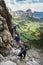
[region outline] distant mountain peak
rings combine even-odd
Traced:
[[[21,10],[19,10],[14,12],[14,16],[26,17],[33,17],[33,13],[32,13],[31,9],[29,9],[25,11]]]
[[[26,10],[27,16],[32,17],[33,17],[33,14],[31,9],[28,9]]]

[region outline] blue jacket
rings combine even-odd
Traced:
[[[20,41],[20,37],[18,36],[15,37],[16,42],[19,42]]]

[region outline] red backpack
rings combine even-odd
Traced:
[[[22,45],[24,45],[24,43],[25,42],[21,41],[19,43],[20,47]]]

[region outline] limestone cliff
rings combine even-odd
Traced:
[[[13,31],[12,30],[12,25],[11,21],[12,17],[8,11],[8,10],[5,4],[4,0],[0,0],[0,52],[5,49],[10,49],[13,44],[13,40],[12,35]]]

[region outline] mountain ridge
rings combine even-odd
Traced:
[[[43,12],[38,12],[36,11],[32,12],[31,9],[27,9],[26,11],[21,10],[13,11],[13,16],[22,17],[22,18],[26,18],[30,20],[31,20],[31,18],[34,20],[39,21],[43,21]]]
[[[27,18],[29,20],[35,21],[33,20],[37,21],[41,21],[39,18],[34,15],[34,13],[32,13],[31,9],[27,9],[26,11],[21,10],[15,11],[13,12],[13,16],[18,17]]]

